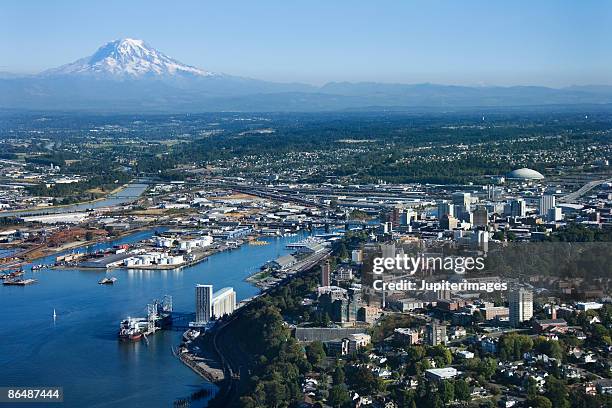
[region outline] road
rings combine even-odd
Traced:
[[[222,323],[214,329],[212,343],[215,352],[219,357],[224,371],[225,379],[220,386],[219,392],[209,407],[228,407],[237,406],[240,395],[240,391],[244,384],[249,378],[248,368],[251,358],[251,356],[243,352],[236,344],[235,336],[233,335],[231,326],[233,322],[240,318],[244,309],[244,306],[239,309],[226,321]],[[330,254],[329,250],[323,252],[312,257],[293,267],[293,273],[279,284],[262,292],[261,296],[269,291],[286,283],[295,277],[317,266],[319,262]]]
[[[612,182],[612,178],[601,180],[595,180],[590,182],[586,184],[576,191],[559,198],[558,201],[568,203],[574,202],[578,198],[590,191],[601,184],[608,183]]]

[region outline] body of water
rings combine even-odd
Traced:
[[[284,247],[288,243],[304,238],[304,233],[297,236],[280,238],[261,238],[271,243],[264,246],[244,245],[238,249],[213,255],[208,260],[188,268],[172,271],[144,271],[126,270],[102,271],[80,270],[46,270],[26,273],[26,278],[34,277],[39,283],[24,287],[0,286],[0,308],[3,312],[0,325],[0,386],[60,386],[64,388],[64,403],[42,405],[64,407],[170,407],[176,399],[183,398],[204,387],[214,388],[173,356],[170,348],[179,344],[182,333],[175,331],[162,331],[149,337],[149,343],[122,343],[117,340],[119,321],[128,316],[146,316],[146,303],[167,294],[173,296],[174,310],[178,312],[193,312],[195,308],[195,284],[214,284],[214,290],[231,285],[236,291],[239,300],[255,295],[259,290],[243,280],[267,261],[291,252]],[[154,233],[148,230],[119,240],[80,249],[90,251],[149,237]],[[114,276],[119,278],[114,285],[100,285],[96,282],[105,276]],[[52,263],[54,256],[35,261],[35,263]],[[204,400],[191,406],[205,405]],[[57,315],[55,322],[52,315],[55,308]],[[29,405],[36,406],[41,404],[18,404],[24,407]]]
[[[68,205],[59,207],[52,207],[20,211],[6,211],[0,212],[0,217],[21,216],[27,216],[49,214],[65,213],[85,211],[89,209],[93,209],[120,205],[132,202],[144,192],[147,188],[149,184],[141,183],[130,183],[127,187],[116,193],[109,195],[103,199],[98,201],[88,203]]]

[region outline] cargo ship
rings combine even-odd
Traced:
[[[120,340],[125,341],[131,341],[135,342],[140,340],[147,332],[149,328],[149,323],[146,319],[140,318],[131,318],[129,317],[121,322],[119,331],[118,336]]]
[[[158,330],[168,327],[172,324],[172,296],[165,296],[162,301],[155,300],[151,303],[147,305],[147,318],[133,318],[129,317],[121,322],[118,334],[119,339],[125,341],[139,341],[141,338],[154,333]]]

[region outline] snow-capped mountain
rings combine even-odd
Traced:
[[[184,64],[150,47],[143,40],[123,39],[107,43],[90,56],[37,75],[12,75],[0,72],[0,109],[47,109],[138,112],[243,111],[325,111],[351,109],[445,109],[459,107],[491,107],[553,105],[612,105],[612,87],[574,87],[559,89],[540,87],[475,87],[428,84],[332,83],[319,87],[301,83],[279,83],[210,72]]]
[[[149,46],[142,40],[127,38],[113,41],[102,46],[92,55],[62,66],[42,72],[41,76],[54,76],[77,75],[107,78],[123,78],[127,79],[152,78],[193,77],[208,77],[217,76],[217,74],[184,64]]]

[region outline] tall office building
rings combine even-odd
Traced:
[[[546,216],[548,215],[548,211],[556,206],[556,202],[555,197],[554,195],[549,195],[545,194],[540,197],[539,202],[539,214],[542,216]]]
[[[212,311],[212,317],[219,318],[225,315],[230,315],[235,311],[236,307],[236,292],[230,287],[226,287],[217,291],[213,294]]]
[[[440,227],[446,230],[453,230],[457,228],[458,226],[458,220],[454,217],[450,215],[444,215],[439,221],[439,223]]]
[[[485,226],[485,228],[488,224],[488,216],[489,218],[488,210],[483,206],[479,206],[474,210],[473,215],[473,225],[477,227],[481,226]]]
[[[403,212],[402,213],[400,219],[400,223],[402,226],[406,226],[411,224],[411,222],[417,218],[417,216],[416,212],[410,209],[408,209]]]
[[[510,216],[515,217],[525,217],[526,215],[526,205],[525,200],[519,198],[514,200],[510,201],[509,206],[509,210],[508,212]]]
[[[490,200],[496,201],[500,199],[503,193],[503,188],[489,185],[487,187],[487,198]]]
[[[466,214],[469,214],[471,210],[472,196],[470,193],[456,192],[458,193],[453,193],[452,200],[453,205],[454,209],[454,213],[453,216],[459,219],[463,220]]]
[[[517,290],[511,290],[508,295],[509,301],[509,314],[510,324],[514,327],[519,326],[521,322],[526,321],[531,319],[533,315],[533,292],[521,288]]]
[[[213,289],[212,285],[205,285],[198,284],[196,287],[196,323],[200,324],[210,321],[213,315]]]
[[[471,193],[467,192],[457,192],[452,194],[452,203],[457,206],[462,206],[468,208],[471,203]]]
[[[428,345],[435,346],[441,344],[446,344],[447,340],[446,326],[434,321],[434,322],[430,323],[426,325],[426,341]]]
[[[321,286],[330,286],[331,284],[331,265],[329,260],[326,260],[321,266]]]
[[[561,221],[563,218],[562,209],[559,207],[553,207],[548,210],[547,215],[547,221],[552,222]]]
[[[396,206],[391,209],[391,210],[387,212],[385,221],[392,223],[392,227],[397,228],[401,223],[401,215],[404,209],[400,206]]]
[[[444,216],[447,215],[451,216],[455,216],[454,207],[454,205],[445,201],[438,203],[438,219],[440,219]]]

